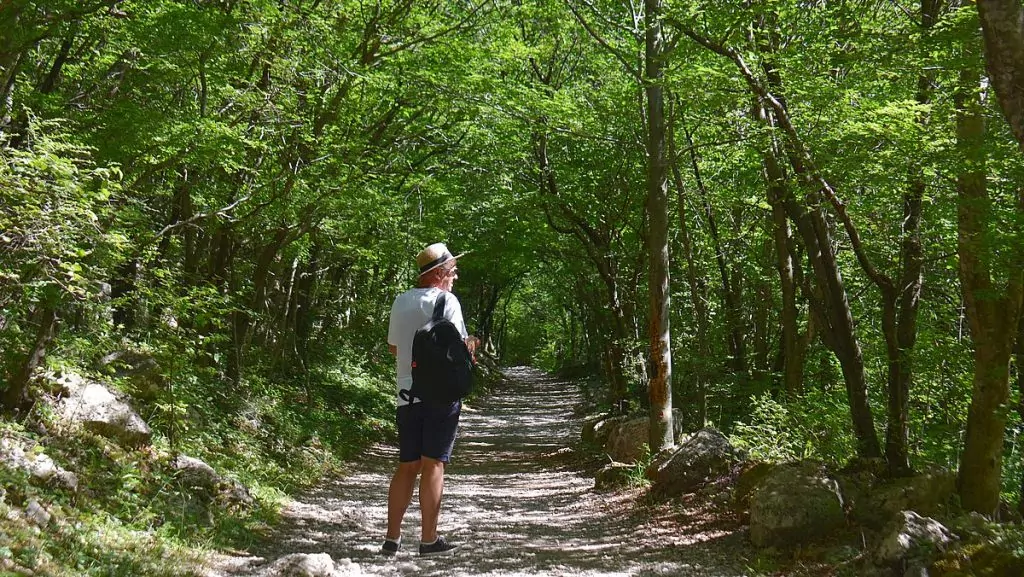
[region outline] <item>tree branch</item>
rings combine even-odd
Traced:
[[[565,0],[567,6],[581,25],[595,41],[596,41],[620,62],[631,76],[641,84],[644,84],[644,79],[629,61],[623,53],[611,45],[595,31],[582,15],[579,14],[577,10],[573,5],[571,0]]]
[[[770,107],[792,146],[806,167],[800,174],[806,185],[815,185],[833,207],[837,216],[842,223],[851,241],[851,245],[862,268],[871,280],[883,290],[894,290],[894,284],[891,279],[876,268],[864,249],[859,233],[847,211],[845,202],[841,200],[835,190],[818,168],[808,148],[799,135],[785,106],[756,76],[739,53],[732,48],[716,42],[696,32],[687,25],[669,17],[668,22],[677,27],[687,36],[702,46],[730,60],[736,65],[747,84],[757,97]]]

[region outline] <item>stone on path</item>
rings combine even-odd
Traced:
[[[600,469],[595,476],[595,490],[600,491],[607,491],[629,486],[630,482],[630,476],[636,466],[624,463],[612,462]]]
[[[327,553],[310,554],[296,553],[281,557],[260,573],[260,577],[345,577],[363,575],[359,565],[347,559],[343,559],[336,563]]]

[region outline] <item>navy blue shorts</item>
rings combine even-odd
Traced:
[[[449,461],[454,445],[461,409],[461,402],[449,403],[418,402],[397,407],[396,415],[399,438],[399,462],[409,462],[418,460],[423,456],[439,460],[445,463]]]

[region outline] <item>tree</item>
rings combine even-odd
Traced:
[[[1016,186],[1017,220],[1010,242],[1018,247],[1006,263],[1006,280],[999,279],[993,263],[998,262],[999,236],[992,233],[998,219],[988,181],[988,153],[985,147],[986,125],[980,77],[979,40],[972,34],[964,40],[964,58],[955,93],[957,150],[960,156],[961,168],[957,176],[958,240],[959,271],[967,318],[974,347],[974,368],[971,402],[967,420],[965,441],[958,474],[959,493],[964,507],[988,515],[995,514],[998,507],[1002,476],[1002,458],[1009,392],[1010,365],[1024,294],[1024,257],[1019,249],[1019,218],[1024,215],[1024,189]]]
[[[978,0],[977,5],[983,33],[987,69],[998,97],[1000,106],[1022,151],[1024,151],[1024,93],[1020,88],[1024,83],[1024,7],[1019,0]]]
[[[671,380],[672,374],[670,325],[669,321],[670,297],[668,221],[668,166],[664,107],[663,64],[665,54],[660,0],[644,0],[645,43],[644,74],[647,109],[647,206],[648,220],[647,251],[649,256],[650,344],[650,355],[653,361],[653,375],[649,383],[650,413],[649,444],[652,452],[656,453],[674,445]]]

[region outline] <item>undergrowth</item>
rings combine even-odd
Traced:
[[[37,402],[27,416],[19,421],[0,420],[0,438],[12,439],[45,454],[78,478],[77,491],[30,479],[27,473],[0,466],[0,572],[30,570],[37,574],[60,576],[99,575],[190,575],[207,550],[218,548],[245,548],[268,535],[284,498],[343,468],[345,461],[368,443],[393,436],[391,393],[393,385],[386,367],[361,362],[353,351],[297,375],[269,366],[253,369],[243,386],[232,390],[216,380],[215,373],[200,368],[168,375],[157,394],[133,400],[136,409],[153,429],[152,442],[134,449],[89,432],[65,430],[45,402]],[[200,498],[179,482],[169,462],[179,453],[200,459],[212,466],[223,478],[243,484],[253,498],[250,505]],[[140,395],[136,382],[93,373],[92,377]],[[51,515],[48,522],[31,521],[24,512],[36,502]]]

